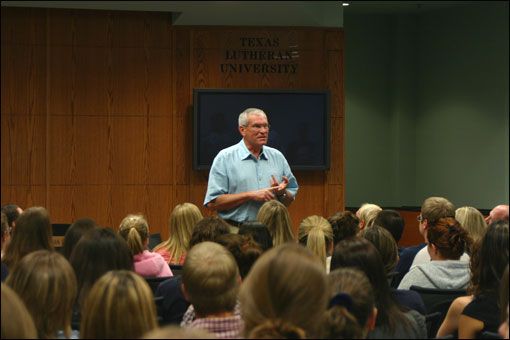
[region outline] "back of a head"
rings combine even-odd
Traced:
[[[199,243],[206,241],[214,241],[217,237],[221,235],[230,233],[230,226],[224,220],[217,216],[209,216],[211,217],[206,217],[199,221],[194,228],[191,237],[190,244],[190,248]]]
[[[500,281],[500,287],[499,296],[501,316],[500,318],[502,323],[503,322],[508,322],[508,316],[509,294],[509,265],[507,264]],[[505,304],[507,307],[506,311],[505,309]]]
[[[475,243],[481,240],[487,229],[487,225],[482,214],[475,208],[466,206],[456,209],[455,214],[455,218],[460,224],[468,233],[468,235],[472,238]]]
[[[280,319],[276,319],[274,320],[268,320],[252,329],[246,338],[253,339],[306,339],[306,332],[301,328],[291,323],[286,322]]]
[[[381,207],[375,204],[367,203],[363,203],[356,213],[356,216],[359,218],[360,222],[360,226],[367,227],[372,225],[377,215],[382,209]]]
[[[488,218],[487,216],[486,222],[489,224],[494,222],[499,221],[509,222],[509,205],[497,205],[497,206],[493,208],[490,212]]]
[[[245,322],[245,336],[250,335],[252,330],[270,320],[280,320],[286,323],[303,329],[308,337],[316,336],[327,305],[327,277],[324,269],[319,260],[307,248],[295,243],[287,243],[273,248],[262,255],[257,261],[241,286],[241,291],[239,295],[243,318]]]
[[[89,218],[82,218],[76,220],[68,229],[65,234],[63,246],[63,255],[69,260],[74,249],[74,248],[84,234],[93,229],[98,227],[95,221]]]
[[[346,210],[346,211],[336,213],[327,220],[331,225],[333,230],[334,240],[335,245],[342,240],[354,236],[358,233],[359,229],[359,220],[356,215],[351,212]]]
[[[186,202],[181,204],[177,204],[174,208],[169,218],[169,227],[170,237],[176,239],[176,242],[182,247],[186,249],[189,247],[189,244],[193,230],[197,223],[203,219],[203,215],[197,206],[191,203]]]
[[[256,221],[251,221],[247,222],[244,222],[239,229],[239,235],[251,235],[255,241],[262,247],[263,251],[270,249],[273,245],[272,237],[266,225],[260,222]]]
[[[143,278],[133,272],[124,270],[116,270],[105,273],[93,286],[82,309],[82,318],[80,328],[80,338],[93,339],[138,338],[157,327],[156,310],[151,289]]]
[[[22,257],[31,252],[42,249],[53,250],[52,239],[52,228],[48,212],[44,207],[32,207],[25,210],[18,218],[16,222],[16,227],[13,231],[11,240],[4,257],[3,260],[9,268],[16,264]]]
[[[497,293],[499,286],[499,281],[503,272],[508,264],[509,258],[509,226],[508,222],[501,221],[497,221],[488,226],[486,233],[481,240],[479,245],[470,258],[470,264],[472,277],[469,288],[469,292],[477,296],[481,294]]]
[[[379,252],[371,242],[361,237],[353,237],[342,241],[337,244],[332,255],[331,266],[331,271],[340,268],[349,267],[353,267],[363,272],[368,278],[373,288],[374,293],[378,310],[377,325],[387,327],[391,330],[395,330],[399,322],[405,323],[406,317],[401,313],[400,309],[392,297],[390,288],[384,270],[384,266]]]
[[[450,201],[445,198],[441,197],[428,197],[423,203],[421,207],[421,214],[423,219],[427,219],[429,223],[434,223],[441,218],[451,217],[455,219],[455,206]]]
[[[306,218],[300,223],[298,238],[300,243],[310,249],[320,260],[326,267],[327,247],[333,243],[333,231],[331,226],[327,220],[320,216],[314,215]]]
[[[238,266],[240,275],[243,280],[246,277],[255,262],[262,254],[263,250],[257,242],[255,242],[250,234],[243,235],[239,234],[225,234],[219,236],[215,241],[225,247],[233,256]]]
[[[178,325],[168,325],[163,327],[157,328],[143,335],[143,339],[218,339],[215,335],[209,332],[204,329],[187,327],[181,327]]]
[[[141,253],[146,249],[145,244],[149,237],[149,228],[148,223],[145,217],[141,214],[130,214],[125,217],[121,222],[119,228],[119,234],[126,240],[127,244],[130,249],[132,254],[135,255]]]
[[[262,205],[257,215],[257,220],[266,225],[273,239],[273,247],[294,240],[294,236],[292,230],[292,224],[289,213],[286,206],[277,200],[270,200]]]
[[[63,330],[68,338],[71,333],[71,322],[72,308],[75,301],[77,289],[76,278],[72,267],[64,257],[57,252],[42,250],[25,255],[9,274],[6,282],[20,297],[24,302],[34,321],[40,337],[45,338],[54,338],[59,330]]]
[[[94,282],[105,273],[111,270],[133,270],[133,257],[129,248],[124,240],[111,229],[107,228],[98,228],[90,231],[82,237],[76,246],[71,256],[70,262],[77,276],[79,300],[81,302]]]
[[[333,271],[328,275],[328,279],[330,290],[330,301],[328,311],[326,312],[325,338],[345,339],[354,338],[360,339],[365,338],[368,331],[367,325],[369,318],[373,316],[375,305],[375,297],[370,282],[364,273],[357,269],[351,268],[340,268]]]
[[[374,224],[378,225],[384,228],[390,232],[394,239],[397,244],[400,240],[405,226],[405,222],[398,211],[389,209],[384,209],[378,213],[374,221]]]
[[[3,252],[4,240],[7,238],[5,237],[10,235],[10,229],[9,224],[8,224],[6,215],[2,212],[1,213],[1,228],[2,246],[2,250]]]
[[[394,239],[390,233],[385,229],[375,224],[371,226],[366,228],[365,228],[360,232],[360,236],[370,241],[376,248],[379,252],[384,265],[384,269],[386,274],[390,274],[396,266],[398,261],[398,248],[396,243]]]
[[[196,245],[188,252],[183,269],[182,276],[183,285],[189,300],[198,314],[203,317],[220,312],[233,312],[236,303],[239,286],[239,270],[234,258],[226,248],[216,243],[206,241]]]
[[[455,218],[448,217],[446,218],[441,218],[435,222],[430,224],[427,235],[429,244],[433,244],[438,250],[442,257],[449,260],[458,260],[462,255],[465,252],[470,248],[472,241],[466,231]]]
[[[5,213],[7,217],[8,223],[11,228],[13,228],[17,219],[20,215],[22,212],[22,210],[18,205],[14,204],[7,204],[1,207],[1,212]]]
[[[17,294],[17,293],[4,283],[1,283],[1,339],[37,339],[37,332],[33,320],[24,303]]]

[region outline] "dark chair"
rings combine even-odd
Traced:
[[[149,241],[148,246],[149,250],[151,250],[160,243],[161,243],[161,234],[159,233],[154,233],[156,234],[151,234],[149,237]]]
[[[145,277],[146,282],[148,283],[152,291],[154,296],[156,296],[156,291],[160,283],[172,277]]]
[[[181,265],[172,265],[174,264],[170,265],[169,266],[174,276],[177,276],[182,274],[183,266]]]
[[[488,331],[485,331],[481,333],[480,339],[502,339],[502,338],[499,333],[496,333]]]
[[[426,288],[412,285],[409,289],[419,293],[423,300],[427,312],[426,317],[427,332],[429,338],[435,338],[436,334],[444,319],[453,300],[461,296],[466,296],[467,294],[466,289],[442,289]]]

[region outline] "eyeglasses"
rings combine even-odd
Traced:
[[[422,222],[424,219],[422,215],[420,213],[417,217],[417,221],[420,222]]]
[[[247,127],[249,128],[253,128],[253,129],[258,131],[264,129],[268,129],[268,130],[270,129],[270,125],[268,124],[254,124],[250,126]]]

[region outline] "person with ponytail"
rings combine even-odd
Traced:
[[[139,214],[134,215],[130,214],[123,219],[119,227],[119,234],[125,239],[130,250],[133,256],[134,268],[136,273],[144,277],[168,277],[173,275],[167,263],[160,254],[148,251],[149,229],[148,224],[143,215]]]
[[[445,289],[466,289],[470,281],[470,273],[469,262],[460,260],[461,256],[471,247],[472,241],[467,232],[459,223],[455,218],[449,217],[441,218],[435,222],[430,224],[427,235],[428,242],[427,249],[432,261],[414,266],[404,277],[397,289],[408,289],[414,285],[426,288]]]
[[[324,333],[323,338],[348,339],[363,339],[367,337],[369,331],[374,330],[377,317],[377,309],[375,306],[375,296],[368,278],[362,271],[354,268],[339,268],[334,270],[328,275],[328,279],[330,290],[330,301],[325,317]]]
[[[314,215],[306,218],[300,223],[298,237],[299,243],[310,249],[320,260],[323,264],[326,272],[329,272],[330,263],[334,240],[333,235],[333,230],[329,222],[321,216]]]

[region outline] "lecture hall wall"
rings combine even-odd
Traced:
[[[344,208],[344,155],[343,30],[338,28],[242,27],[172,27],[170,13],[16,8],[2,7],[1,58],[1,204],[13,202],[25,207],[42,205],[48,209],[53,223],[70,223],[80,217],[92,217],[101,225],[116,228],[125,214],[141,212],[147,216],[152,233],[161,232],[163,239],[168,236],[167,222],[171,211],[177,203],[190,202],[200,207],[205,216],[214,214],[202,206],[209,173],[192,170],[192,88],[262,88],[329,89],[331,93],[331,167],[329,171],[295,172],[301,187],[298,198],[290,208],[295,230],[303,218],[312,214],[327,216]],[[273,50],[285,50],[290,45],[298,45],[299,59],[290,61],[299,64],[296,73],[221,72],[220,64],[225,62],[226,49],[241,49],[242,37],[278,39],[279,44]]]

